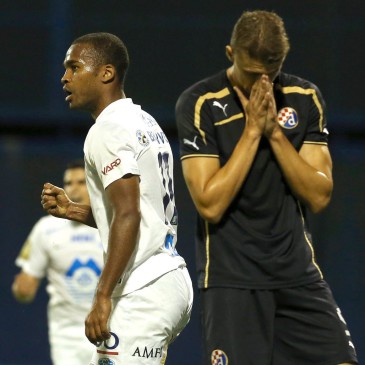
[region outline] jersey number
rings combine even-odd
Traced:
[[[166,152],[162,153],[158,153],[158,161],[162,178],[162,182],[165,192],[163,199],[166,223],[170,223],[173,225],[177,225],[178,216],[177,215],[177,210],[175,204],[174,194],[173,179],[170,175],[169,160],[169,153]],[[169,217],[167,216],[168,212],[168,208],[171,213],[168,215],[172,215]]]

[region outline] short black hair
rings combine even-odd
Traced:
[[[90,33],[76,38],[72,43],[72,45],[77,44],[89,44],[94,51],[93,57],[94,57],[95,66],[110,64],[114,66],[122,88],[124,85],[125,78],[129,64],[129,55],[126,46],[120,38],[110,33],[102,32]]]

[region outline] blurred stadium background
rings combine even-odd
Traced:
[[[126,93],[158,119],[169,137],[175,153],[176,191],[179,214],[179,251],[186,259],[195,280],[195,267],[193,235],[195,221],[192,206],[181,175],[174,117],[174,105],[179,94],[189,85],[228,66],[224,51],[234,23],[243,10],[259,8],[278,12],[284,19],[292,47],[283,70],[316,82],[327,102],[331,150],[334,162],[335,189],[331,205],[325,212],[312,219],[314,241],[318,260],[348,323],[361,361],[365,358],[364,314],[365,302],[365,226],[364,222],[365,154],[364,49],[365,27],[364,17],[365,3],[359,1],[319,0],[182,1],[112,0],[97,1],[83,0],[1,0],[0,9],[1,78],[0,97],[0,230],[2,234],[0,262],[0,330],[0,365],[50,365],[46,315],[47,295],[41,289],[34,303],[26,306],[17,303],[11,296],[10,287],[17,270],[14,265],[15,257],[32,226],[43,214],[40,204],[40,193],[44,182],[49,181],[62,185],[62,173],[68,160],[82,156],[83,140],[92,122],[88,115],[70,111],[65,103],[60,81],[63,71],[62,62],[69,43],[80,34],[98,31],[107,31],[119,35],[125,42],[130,52],[131,64],[126,83]],[[200,364],[199,305],[196,299],[192,320],[177,342],[170,347],[167,364]]]

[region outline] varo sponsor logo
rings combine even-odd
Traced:
[[[147,348],[146,346],[143,348],[137,347],[132,356],[136,357],[149,358],[162,358],[163,353],[163,349],[162,347],[154,348]]]
[[[107,175],[110,171],[114,169],[114,167],[118,166],[121,162],[122,161],[118,158],[110,164],[104,167],[102,170],[103,175]]]

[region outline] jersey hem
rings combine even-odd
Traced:
[[[183,160],[187,158],[202,157],[215,158],[219,158],[219,155],[213,154],[191,154],[189,155],[185,155],[180,158],[180,160]]]
[[[327,142],[319,141],[303,141],[303,144],[310,144],[323,145],[327,146],[328,144]]]

